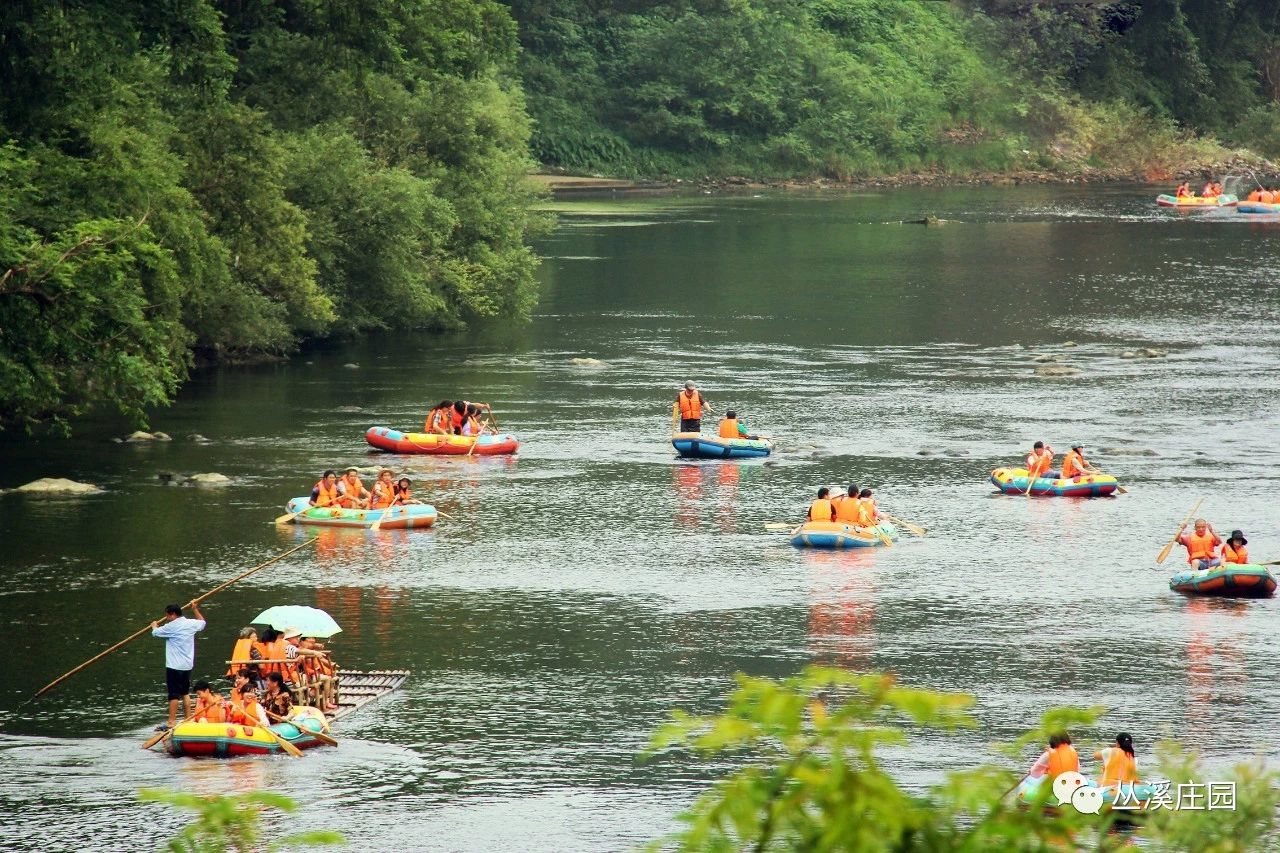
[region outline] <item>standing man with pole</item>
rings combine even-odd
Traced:
[[[165,639],[165,668],[168,703],[168,726],[158,726],[157,731],[173,729],[177,721],[178,700],[182,699],[184,718],[189,717],[191,713],[190,701],[191,673],[194,667],[195,647],[195,635],[205,629],[207,624],[199,609],[197,602],[193,600],[189,605],[197,618],[191,619],[184,617],[180,606],[172,603],[166,607],[163,626],[159,620],[152,622],[152,636]]]
[[[701,428],[701,416],[704,408],[709,412],[714,412],[714,410],[697,389],[695,383],[691,381],[687,381],[683,390],[677,396],[677,404],[680,420],[680,433],[699,433]]]

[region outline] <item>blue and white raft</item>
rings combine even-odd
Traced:
[[[723,459],[742,458],[760,458],[770,456],[774,446],[773,441],[766,439],[724,438],[696,433],[675,433],[672,438],[672,443],[680,457],[691,458]]]
[[[835,522],[808,521],[791,532],[790,542],[793,546],[829,549],[842,549],[881,546],[885,544],[883,537],[891,541],[898,538],[898,532],[892,524],[884,523],[871,527],[862,527]]]

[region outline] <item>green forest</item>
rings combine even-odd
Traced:
[[[1164,180],[1178,168],[1226,157],[1231,146],[1280,155],[1280,0],[1149,0],[1125,3],[884,0],[361,0],[12,0],[0,6],[0,427],[66,428],[81,413],[109,408],[144,423],[147,411],[169,401],[197,359],[224,360],[287,354],[307,340],[402,328],[459,329],[483,319],[522,321],[537,299],[530,237],[543,225],[527,175],[541,167],[622,176],[822,177],[847,181],[888,173],[1118,170]]]

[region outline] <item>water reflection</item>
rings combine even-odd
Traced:
[[[810,653],[815,662],[862,671],[874,669],[875,635],[875,570],[880,548],[863,548],[844,551],[807,550],[803,556],[810,580],[808,636]]]

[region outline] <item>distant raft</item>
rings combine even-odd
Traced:
[[[174,755],[189,756],[227,757],[270,754],[281,750],[279,743],[260,727],[229,723],[187,722],[177,724],[167,739],[169,751]],[[299,749],[311,748],[321,743],[311,733],[325,731],[326,725],[321,711],[305,706],[297,706],[291,721],[274,724],[269,728]]]
[[[518,450],[519,442],[512,434],[486,434],[478,437],[419,433],[405,433],[385,427],[374,426],[366,431],[365,437],[368,444],[380,450],[400,454],[466,455],[483,456],[514,454]]]
[[[1237,212],[1244,214],[1275,214],[1280,213],[1280,204],[1276,204],[1261,202],[1239,202],[1236,208]]]
[[[1093,497],[1111,495],[1118,489],[1119,485],[1115,477],[1101,474],[1088,474],[1069,479],[1037,477],[1033,486],[1030,481],[1028,469],[1023,468],[997,468],[990,474],[990,481],[1003,493],[1013,495],[1027,494],[1028,486],[1032,485],[1031,496]]]
[[[418,528],[429,528],[437,521],[437,511],[433,506],[425,504],[398,505],[386,509],[366,510],[337,507],[308,507],[309,497],[292,498],[285,507],[288,513],[300,513],[292,520],[299,524],[333,527],[368,528],[385,515],[379,530]]]
[[[770,456],[774,446],[772,441],[767,439],[724,438],[696,433],[675,433],[672,438],[672,443],[679,456],[687,458],[727,459],[736,458],[758,458]]]
[[[1157,195],[1156,201],[1159,206],[1184,208],[1233,206],[1238,204],[1238,199],[1235,195],[1225,194],[1214,196],[1191,196],[1179,197],[1168,194]]]
[[[1152,802],[1158,795],[1155,785],[1138,782],[1109,786],[1102,789],[1103,802],[1102,813],[1113,812],[1116,820],[1129,822],[1140,821],[1152,810]],[[1018,804],[1024,807],[1038,805],[1051,812],[1069,806],[1058,804],[1058,799],[1050,789],[1045,789],[1048,784],[1045,776],[1025,777],[1017,788],[1015,797]],[[1086,778],[1085,787],[1098,787],[1097,780]]]
[[[886,523],[873,527],[862,527],[836,522],[808,521],[797,528],[791,533],[790,544],[796,547],[805,547],[827,549],[843,549],[882,546],[884,542],[878,532],[891,540],[898,538],[898,532],[893,525]]]
[[[1245,564],[1246,565],[1231,564],[1205,571],[1198,571],[1187,568],[1173,575],[1169,584],[1171,590],[1187,596],[1209,596],[1243,598],[1269,598],[1273,596],[1277,587],[1277,580],[1265,566]]]

